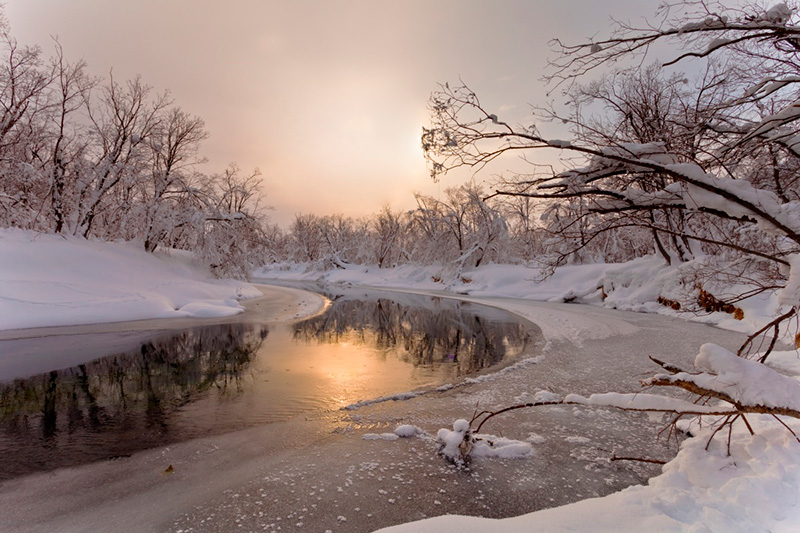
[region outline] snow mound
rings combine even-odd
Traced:
[[[720,392],[745,405],[759,405],[769,407],[784,407],[800,411],[800,384],[795,378],[783,375],[763,364],[742,358],[715,344],[707,343],[702,346],[695,360],[695,366],[705,372],[700,374],[679,373],[669,377],[674,380],[681,379],[691,381],[704,388]]]
[[[516,459],[527,458],[533,454],[533,449],[531,443],[527,442],[504,438],[488,434],[476,434],[474,446],[472,452],[473,457],[497,458]]]
[[[398,440],[399,436],[393,433],[383,433],[379,434],[373,433],[368,433],[363,435],[363,440],[384,440],[391,441]]]
[[[469,422],[464,419],[459,419],[454,422],[452,431],[442,427],[437,434],[437,441],[441,446],[440,453],[450,460],[457,464],[462,464],[471,458],[477,457],[486,458],[502,458],[511,459],[524,458],[532,455],[533,449],[530,442],[519,441],[488,434],[476,434],[472,433]]]
[[[420,428],[413,425],[405,424],[399,426],[394,430],[394,434],[400,437],[404,438],[415,437],[413,436],[424,434],[424,431]]]
[[[11,229],[0,229],[0,330],[112,322],[156,318],[195,317],[224,317],[244,312],[238,300],[260,296],[260,291],[249,284],[232,280],[215,280],[191,264],[191,258],[181,252],[150,254],[134,243],[110,243]]]

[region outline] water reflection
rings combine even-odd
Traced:
[[[326,314],[270,331],[261,326],[233,324],[196,328],[144,343],[135,351],[107,356],[70,367],[4,383],[0,374],[0,480],[31,472],[121,456],[140,450],[206,435],[217,434],[285,419],[313,410],[335,409],[352,402],[422,387],[435,386],[495,364],[523,351],[528,341],[527,327],[508,316],[454,301],[414,297],[388,298],[365,294],[357,298],[339,294]],[[58,368],[58,353],[53,354],[52,368]]]
[[[374,301],[352,300],[336,300],[327,314],[299,323],[295,328],[294,338],[309,342],[314,341],[338,345],[344,339],[376,346],[386,356],[395,352],[399,359],[414,366],[437,365],[451,365],[450,375],[459,376],[475,372],[498,363],[506,356],[519,354],[528,341],[525,326],[516,322],[492,322],[475,315],[468,303],[431,298],[432,308],[412,307],[384,298]]]
[[[243,372],[254,358],[268,334],[268,329],[239,324],[231,324],[189,330],[176,335],[143,344],[138,352],[112,355],[68,369],[55,371],[0,385],[0,479],[11,477],[16,473],[126,454],[170,441],[170,414],[200,396],[213,390],[217,396],[230,396],[241,392]],[[27,455],[14,452],[33,447],[59,453]]]

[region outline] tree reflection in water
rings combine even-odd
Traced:
[[[170,442],[170,417],[185,404],[211,390],[221,396],[235,395],[242,390],[242,376],[268,334],[267,328],[240,324],[231,324],[189,330],[174,336],[145,343],[138,352],[112,355],[84,364],[0,385],[0,479],[10,478],[19,473],[48,467],[82,463],[90,460],[128,454],[134,451]],[[52,450],[52,454],[20,454],[19,450],[40,447]]]
[[[454,378],[484,369],[523,351],[528,341],[527,327],[504,313],[451,300],[398,295],[388,298],[374,292],[356,297],[339,295],[326,314],[289,326],[278,326],[271,332],[260,326],[233,324],[193,329],[145,344],[134,352],[112,355],[63,370],[56,370],[0,385],[0,481],[31,472],[128,455],[136,451],[206,435],[217,434],[290,418],[312,410],[336,409],[351,402],[451,382]],[[52,353],[56,365],[60,354]]]
[[[410,307],[386,298],[380,298],[375,301],[336,299],[327,313],[297,324],[294,333],[295,339],[307,342],[338,343],[343,341],[373,344],[383,351],[383,357],[393,354],[415,367],[445,365],[452,368],[451,375],[460,376],[481,370],[522,352],[530,339],[525,326],[519,322],[490,320],[475,314],[469,303],[433,298],[429,307]]]

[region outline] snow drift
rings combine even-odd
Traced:
[[[215,280],[192,264],[190,258],[180,252],[149,254],[133,243],[108,243],[12,229],[0,229],[0,330],[110,322],[157,318],[196,317],[222,317],[238,314],[244,310],[237,300],[260,296],[260,291],[247,283],[231,280]]]

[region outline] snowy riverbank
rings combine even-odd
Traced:
[[[800,443],[791,433],[766,414],[747,417],[756,434],[752,435],[739,423],[730,436],[730,455],[724,438],[718,437],[707,447],[711,430],[694,428],[697,436],[684,442],[678,455],[664,466],[661,475],[651,478],[647,486],[635,486],[613,494],[503,520],[449,515],[389,528],[386,533],[489,531],[495,532],[542,531],[796,531],[800,526]],[[676,297],[684,291],[677,268],[666,268],[658,259],[642,259],[623,265],[593,265],[563,268],[544,283],[534,283],[537,273],[519,266],[491,265],[465,274],[445,287],[466,299],[503,307],[539,324],[549,342],[566,338],[579,347],[588,331],[603,329],[601,323],[571,322],[527,304],[524,300],[563,301],[575,300],[600,306],[676,316],[741,332],[752,331],[769,320],[777,308],[775,295],[743,301],[744,321],[725,313],[678,313],[656,302],[658,296]],[[445,288],[434,267],[426,269],[406,267],[387,271],[357,267],[320,273],[282,267],[260,271],[256,275],[286,279],[301,279],[433,291]],[[771,364],[794,376],[800,375],[800,358],[795,350],[772,354]],[[800,426],[795,419],[783,420],[798,434]],[[606,331],[612,336],[632,333],[609,327]],[[598,287],[604,287],[605,299]]]
[[[772,292],[747,299],[737,304],[743,311],[743,319],[737,320],[732,314],[721,312],[708,312],[686,308],[676,311],[658,302],[659,297],[686,302],[697,296],[693,269],[703,268],[702,260],[667,267],[662,258],[651,256],[641,258],[622,264],[601,264],[569,265],[557,269],[553,275],[545,278],[540,270],[522,265],[489,264],[463,272],[460,277],[453,277],[451,270],[439,265],[422,266],[410,265],[381,269],[374,266],[353,265],[324,271],[302,264],[272,264],[253,271],[253,277],[273,280],[318,282],[417,291],[445,291],[456,296],[479,297],[504,297],[547,302],[573,302],[627,311],[655,313],[713,325],[737,332],[752,332],[771,320],[778,308],[778,297]],[[724,288],[711,286],[705,288],[721,300],[729,295]]]
[[[158,318],[200,318],[232,316],[245,311],[238,301],[261,296],[261,292],[250,284],[232,280],[216,280],[192,264],[189,257],[175,252],[149,254],[133,243],[109,243],[10,229],[0,229],[0,330],[114,322]]]
[[[430,436],[457,418],[468,417],[477,405],[490,410],[522,401],[541,390],[583,394],[613,390],[637,391],[637,380],[652,370],[647,354],[688,366],[702,341],[735,347],[742,336],[665,316],[623,313],[598,306],[677,314],[651,301],[651,295],[681,290],[670,270],[644,259],[639,264],[569,267],[544,284],[533,283],[536,271],[497,265],[466,274],[450,287],[434,281],[430,269],[409,267],[389,272],[366,268],[330,271],[323,276],[326,281],[390,287],[449,296],[503,308],[534,322],[544,334],[540,352],[530,363],[458,389],[402,401],[371,404],[354,411],[327,413],[213,438],[196,440],[119,459],[15,479],[0,485],[3,528],[12,531],[49,531],[55,529],[101,529],[112,521],[121,529],[195,531],[243,529],[361,531],[437,515],[446,516],[397,526],[390,531],[641,531],[794,531],[800,524],[800,445],[789,432],[768,417],[748,416],[756,436],[737,426],[731,437],[731,455],[727,455],[726,436],[716,438],[706,451],[707,432],[684,442],[679,453],[646,485],[620,489],[659,472],[651,466],[610,462],[612,453],[651,456],[655,445],[641,435],[653,436],[662,423],[606,409],[555,407],[513,414],[492,424],[492,431],[531,443],[533,455],[518,460],[478,459],[466,476],[439,458]],[[151,316],[192,316],[190,302],[199,302],[195,309],[242,312],[234,298],[249,285],[207,281],[182,258],[157,259],[125,244],[100,244],[4,230],[0,235],[0,319],[27,317],[29,327],[81,321],[122,320]],[[402,423],[424,428],[426,434],[390,441],[367,436],[389,432]],[[748,326],[720,312],[698,318],[732,327]],[[769,300],[744,307],[747,321],[768,313]],[[799,358],[793,351],[775,359],[791,373]],[[315,279],[318,275],[283,269],[283,279]],[[562,300],[574,297],[595,307],[531,301]],[[298,311],[283,304],[272,310],[289,319]],[[501,517],[528,513],[500,520],[451,515],[447,513]],[[616,285],[603,301],[598,283]],[[569,365],[586,369],[577,375],[558,373]]]

